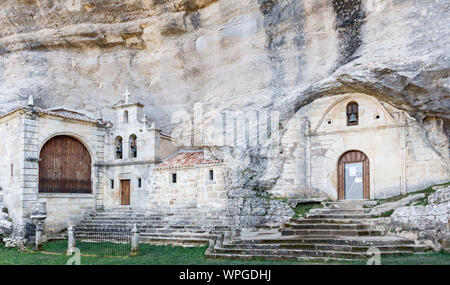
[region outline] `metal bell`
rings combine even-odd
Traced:
[[[357,118],[355,114],[351,114],[348,122],[351,123],[356,123],[357,122]]]

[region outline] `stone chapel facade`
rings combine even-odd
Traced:
[[[281,140],[285,160],[281,175],[272,191],[277,196],[307,196],[326,197],[332,199],[378,199],[423,189],[431,185],[450,180],[450,167],[449,144],[441,121],[432,117],[424,119],[427,134],[417,120],[400,110],[371,96],[363,94],[343,94],[318,99],[300,109],[297,113],[287,124],[287,130]]]
[[[0,117],[0,132],[4,138],[0,145],[0,155],[2,159],[0,163],[0,186],[4,192],[4,202],[12,219],[15,233],[21,235],[33,235],[31,216],[35,210],[38,201],[46,201],[47,218],[45,222],[46,233],[56,233],[62,231],[69,225],[75,225],[87,215],[97,210],[121,207],[141,208],[168,211],[172,208],[189,207],[207,207],[220,211],[226,211],[226,197],[223,180],[223,161],[208,157],[203,150],[179,150],[171,137],[163,133],[147,120],[140,102],[128,102],[128,98],[112,106],[116,113],[116,124],[91,117],[74,110],[63,108],[41,109],[32,105],[16,109]]]
[[[0,133],[3,138],[0,143],[0,185],[4,192],[4,200],[14,224],[15,232],[22,235],[31,234],[30,217],[39,201],[45,201],[47,206],[46,232],[56,233],[78,222],[93,211],[121,207],[141,208],[158,211],[168,211],[175,208],[199,208],[226,213],[228,200],[225,184],[226,162],[211,156],[207,149],[179,149],[173,138],[159,130],[146,119],[141,102],[131,102],[128,97],[113,106],[116,117],[114,124],[65,108],[40,109],[32,105],[16,109],[0,117]],[[365,94],[344,94],[318,99],[304,107],[286,124],[287,130],[281,139],[284,159],[280,177],[271,192],[277,196],[288,197],[325,197],[331,199],[371,199],[397,195],[449,180],[449,164],[448,141],[438,122],[430,119],[428,136],[424,134],[418,123],[404,112]]]

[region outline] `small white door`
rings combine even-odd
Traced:
[[[355,199],[363,199],[363,162],[358,162],[356,163],[351,163],[345,164],[345,198],[350,200]]]

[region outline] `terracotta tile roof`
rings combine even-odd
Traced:
[[[34,108],[41,114],[45,114],[63,118],[79,121],[92,123],[99,124],[104,124],[104,122],[100,120],[89,117],[86,115],[81,113],[75,112],[71,112],[73,111],[63,109],[53,110],[49,110],[38,108]]]
[[[191,167],[204,166],[210,165],[219,164],[223,163],[223,160],[213,159],[204,159],[204,151],[194,151],[182,150],[169,157],[156,167],[155,170],[160,170],[175,169]]]
[[[45,114],[57,117],[90,123],[104,125],[110,124],[112,127],[113,123],[108,121],[100,121],[102,120],[92,118],[82,113],[62,108],[58,109],[44,109],[36,107],[33,109],[40,114]],[[32,110],[28,107],[17,107],[6,113],[0,116],[0,120],[1,119],[21,110]],[[174,140],[168,133],[161,132],[161,138],[169,140]]]
[[[100,120],[89,117],[81,113],[76,113],[69,111],[68,111],[61,109],[53,111],[36,107],[33,110],[39,114],[45,114],[57,117],[74,120],[79,121],[92,123],[97,124],[103,124],[107,123]],[[8,116],[18,111],[24,110],[30,110],[31,112],[31,109],[27,107],[18,107],[0,116],[0,119]]]

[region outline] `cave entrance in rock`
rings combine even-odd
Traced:
[[[346,151],[340,158],[338,165],[338,199],[354,200],[363,199],[370,199],[370,166],[368,157],[363,152],[356,150]]]

